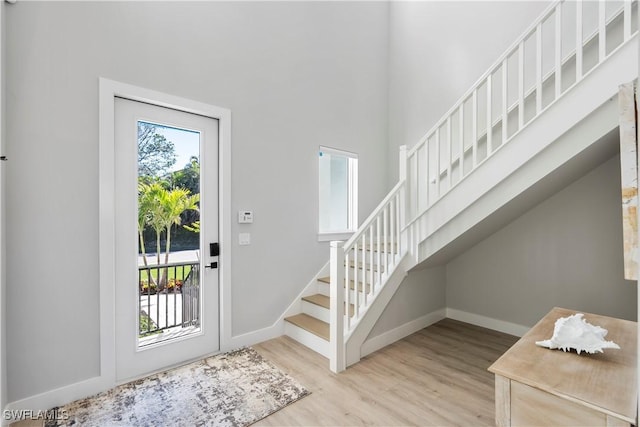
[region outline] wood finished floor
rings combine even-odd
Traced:
[[[259,426],[352,426],[356,425],[399,426],[494,426],[494,377],[486,369],[519,338],[449,319],[445,319],[362,359],[360,363],[337,375],[328,370],[328,360],[287,337],[281,337],[253,346],[258,352],[310,390],[312,394],[255,424]]]
[[[312,394],[258,422],[255,426],[494,426],[494,378],[486,369],[519,338],[449,319],[445,319],[362,359],[360,363],[337,375],[329,371],[328,360],[288,337],[284,336],[253,346],[259,353],[310,390]],[[39,427],[43,425],[42,420],[13,423],[14,427]]]

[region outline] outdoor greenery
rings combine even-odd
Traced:
[[[173,143],[157,132],[156,126],[150,123],[142,122],[138,122],[138,176],[160,176],[176,163],[175,147]]]
[[[167,171],[175,162],[175,145],[157,132],[155,126],[147,123],[140,122],[138,132],[139,155],[138,164],[139,175],[138,180],[138,231],[139,247],[144,266],[148,266],[146,237],[151,229],[155,238],[156,265],[169,263],[174,226],[199,222],[199,184],[200,166],[197,157],[192,157],[189,162],[183,169],[175,171]],[[156,273],[146,278],[148,285],[162,291],[173,277],[169,277],[170,269],[164,268],[159,278]],[[190,231],[197,233],[200,229],[193,224]],[[160,258],[164,248],[164,261]]]
[[[142,279],[139,284],[140,290],[141,295],[153,295],[157,293],[159,289],[158,288],[157,281],[152,281],[151,284],[148,280]],[[181,292],[183,286],[185,281],[179,279],[169,278],[166,283],[164,290],[169,293]]]
[[[200,231],[200,222],[199,220],[194,222],[190,225],[183,225],[183,228],[187,230],[192,232],[199,233]]]
[[[139,337],[143,337],[151,335],[160,333],[162,331],[158,331],[158,327],[156,323],[152,320],[150,316],[143,311],[141,311],[139,317]]]
[[[182,281],[188,276],[191,271],[192,267],[191,265],[177,265],[177,266],[169,268],[168,279],[171,280],[178,280]],[[140,273],[140,281],[149,281],[149,271],[150,269],[152,278],[157,279],[159,269],[151,267],[149,270],[144,269]]]
[[[157,263],[160,264],[161,242],[160,238],[163,232],[165,233],[165,255],[164,264],[168,263],[171,243],[171,228],[175,225],[180,225],[182,221],[181,214],[188,210],[198,210],[199,194],[191,195],[189,190],[178,188],[167,189],[159,182],[154,182],[150,184],[139,183],[138,189],[139,197],[139,213],[138,217],[140,232],[146,226],[150,227],[155,231],[156,237],[156,249]],[[146,256],[143,252],[143,257],[146,265]],[[141,241],[141,246],[145,244]]]

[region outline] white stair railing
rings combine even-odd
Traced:
[[[405,254],[410,254],[417,261],[421,234],[419,218],[433,205],[524,129],[530,123],[586,77],[598,66],[635,36],[638,30],[637,13],[638,1],[611,2],[604,0],[589,2],[560,0],[551,5],[427,133],[409,152],[403,145],[400,151],[400,181],[348,242],[331,242],[330,366],[333,372],[345,370],[345,342],[375,299],[390,273]]]
[[[385,283],[390,273],[395,269],[405,252],[406,242],[403,233],[406,215],[405,210],[406,147],[402,146],[400,153],[400,181],[390,192],[347,242],[331,242],[330,265],[330,335],[331,349],[330,366],[332,371],[339,372],[345,369],[345,341],[364,315]]]
[[[408,231],[412,251],[416,253],[420,233],[418,220],[427,210],[519,133],[530,123],[633,37],[637,30],[637,1],[613,2],[602,0],[596,2],[564,1],[553,3],[458,101],[408,153],[407,197]]]

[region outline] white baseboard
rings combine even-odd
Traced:
[[[318,289],[318,278],[328,275],[329,263],[328,261],[313,278],[307,284],[277,320],[270,326],[259,330],[228,338],[225,343],[221,343],[221,351],[229,351],[240,347],[253,345],[262,342],[281,336],[285,334],[285,318],[302,312],[302,297],[316,293]]]
[[[102,377],[94,377],[75,383],[9,403],[2,410],[14,411],[25,410],[47,410],[100,392],[115,386],[115,380],[110,381]],[[274,322],[271,326],[222,340],[220,351],[224,352],[246,346],[250,346],[265,341],[282,336],[285,332],[284,325],[284,318],[292,314],[296,314],[300,312],[301,297],[310,293],[315,293],[315,285],[317,288],[317,278],[327,274],[328,262],[314,278],[310,281],[278,320]],[[6,425],[5,420],[1,420],[0,425]]]
[[[9,403],[3,411],[14,411],[18,412],[23,411],[45,411],[82,398],[96,394],[109,388],[111,386],[105,383],[105,379],[101,377],[94,377],[83,381],[75,383]],[[5,414],[3,412],[3,423]],[[13,422],[16,420],[7,420]]]
[[[365,341],[361,348],[361,356],[363,357],[397,341],[445,318],[449,318],[509,334],[517,336],[522,336],[531,328],[529,327],[451,308],[442,308],[413,320]],[[104,391],[110,387],[102,377],[95,377],[20,400],[8,403],[5,410],[47,410],[60,405]],[[234,337],[220,351],[227,351],[237,348],[251,345],[281,336],[285,334],[284,322],[280,319],[269,327]],[[6,424],[3,419],[2,425]]]
[[[40,410],[45,411],[57,406],[61,405],[102,392],[117,385],[115,381],[109,381],[102,377],[95,377],[75,383],[9,403],[3,410],[10,411],[14,411],[27,410],[36,411]],[[272,326],[248,333],[232,337],[220,351],[222,352],[256,344],[264,341],[282,336],[284,333],[284,326],[283,322],[277,322]],[[6,424],[3,418],[2,425]],[[16,420],[10,420],[7,422],[12,422]]]
[[[414,333],[443,319],[446,317],[446,309],[443,308],[427,314],[404,324],[391,330],[369,339],[362,344],[361,351],[361,358]]]
[[[237,349],[241,347],[249,346],[275,338],[282,336],[284,333],[284,321],[278,320],[273,325],[259,330],[231,337],[225,345],[221,345],[220,352],[225,352]]]
[[[442,308],[400,326],[370,339],[364,342],[361,348],[361,358],[412,334],[445,318],[456,320],[497,331],[520,337],[524,335],[530,328],[530,327],[467,312],[455,309],[447,308]]]
[[[450,308],[446,308],[446,317],[452,319],[475,325],[516,336],[521,337],[532,327],[517,324],[480,315],[459,310]]]

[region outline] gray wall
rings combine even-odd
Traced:
[[[397,167],[398,147],[404,144],[410,147],[416,144],[455,103],[532,23],[548,5],[548,1],[519,1],[515,2],[499,1],[435,1],[415,2],[397,1],[390,4],[390,27],[389,150],[391,187],[397,182]]]
[[[5,183],[5,176],[4,167],[0,166],[0,410],[5,408],[7,401],[7,378],[6,355],[6,271],[5,267],[6,263],[5,226],[5,210],[4,205]],[[4,32],[5,24],[5,3],[1,1],[0,6],[0,152],[4,154],[5,136],[4,111],[5,75],[4,68],[5,58]]]
[[[637,283],[624,280],[622,248],[622,220],[620,192],[620,156],[615,156],[453,260],[446,265],[447,284],[446,307],[526,326],[532,326],[554,306],[558,306],[631,320],[637,318]]]
[[[317,149],[321,144],[359,153],[361,219],[367,216],[397,178],[397,147],[402,144],[413,145],[546,6],[544,2],[239,3],[21,2],[6,8],[6,110],[7,172],[6,207],[7,283],[6,334],[8,402],[98,375],[99,362],[98,331],[98,77],[105,77],[228,108],[232,110],[232,210],[253,209],[254,225],[233,225],[232,234],[252,232],[252,246],[224,248],[232,251],[233,335],[237,335],[270,326],[329,257],[327,244],[317,243]],[[445,266],[411,273],[371,333],[372,337],[446,306],[522,324],[538,319],[553,297],[553,306],[566,302],[577,308],[632,318],[636,290],[621,279],[621,258],[615,258],[621,233],[613,226],[613,210],[619,206],[619,188],[589,176],[615,176],[611,162],[579,181],[580,195],[555,196]],[[528,253],[534,245],[541,265],[557,272],[552,290],[540,286],[548,271],[533,274]],[[559,233],[572,230],[573,245],[545,230],[551,227]],[[527,245],[513,229],[519,222],[528,226]],[[504,298],[511,304],[490,308],[490,297]],[[586,249],[581,241],[603,241],[602,247]],[[556,251],[563,264],[543,252],[548,245]],[[518,288],[527,295],[504,296]],[[527,298],[537,288],[539,301]],[[589,292],[577,287],[585,278]],[[507,269],[517,276],[501,273],[507,259]],[[515,310],[519,303],[534,306]],[[598,281],[609,287],[593,288]]]
[[[378,321],[370,333],[368,340],[405,324],[446,307],[446,270],[445,265],[422,270],[411,271],[402,283],[396,293],[383,312]]]
[[[389,186],[394,186],[398,178],[398,150],[400,145],[413,146],[538,16],[547,7],[548,2],[408,2],[390,2],[389,35]],[[446,289],[445,266],[411,272],[389,304],[370,334],[371,338],[442,308],[446,307],[445,295]]]
[[[251,246],[224,248],[232,251],[233,335],[239,335],[272,325],[328,258],[328,246],[317,242],[317,151],[320,144],[359,153],[360,209],[363,219],[385,195],[387,176],[388,3],[290,2],[284,3],[158,2],[21,2],[6,8],[7,154],[12,160],[7,167],[7,236],[7,323],[8,401],[13,401],[95,376],[99,374],[98,220],[98,77],[104,77],[228,108],[232,111],[232,210],[253,209],[255,220],[253,225],[232,225],[233,240],[241,230],[251,232]]]

